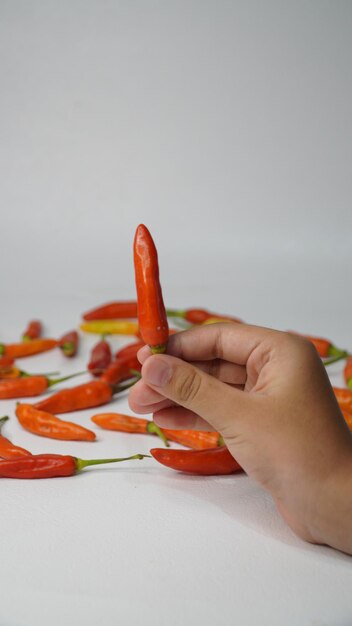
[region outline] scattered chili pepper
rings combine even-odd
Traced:
[[[24,397],[37,396],[42,394],[48,388],[59,383],[67,380],[83,373],[83,372],[82,372],[57,379],[51,379],[46,376],[38,375],[0,381],[0,399],[10,399]]]
[[[28,457],[11,461],[0,461],[0,478],[7,478],[30,479],[36,479],[73,476],[89,466],[133,460],[140,460],[150,455],[136,454],[129,457],[122,458],[100,459],[86,460],[67,455],[45,454],[39,455],[32,455]]]
[[[193,449],[196,450],[208,449],[223,446],[224,442],[222,437],[218,432],[214,432],[190,430],[181,430],[165,429],[164,427],[163,431],[169,441],[172,441]]]
[[[112,359],[112,355],[111,348],[108,342],[104,338],[93,347],[91,352],[90,359],[88,365],[88,370],[95,376],[99,376],[110,364]]]
[[[1,434],[2,428],[5,422],[9,419],[8,416],[0,417],[0,457],[4,459],[16,459],[21,458],[27,456],[31,456],[31,453],[23,448],[15,445],[9,440]]]
[[[333,387],[334,392],[341,409],[352,411],[352,389],[349,389]]]
[[[83,319],[87,321],[96,320],[118,319],[131,318],[137,318],[137,301],[118,301],[104,304],[83,314]]]
[[[14,358],[19,358],[33,355],[47,351],[51,350],[57,346],[58,344],[57,340],[49,338],[43,338],[41,339],[34,339],[30,341],[17,344],[0,344],[0,354]]]
[[[226,447],[223,446],[215,448],[203,450],[183,450],[156,448],[150,450],[151,455],[160,463],[166,466],[176,470],[198,475],[218,475],[231,474],[239,471],[242,469]]]
[[[347,424],[350,430],[352,431],[352,409],[351,411],[343,409],[341,406],[340,409]]]
[[[16,408],[16,415],[23,428],[34,434],[54,439],[65,440],[93,441],[97,438],[94,432],[81,426],[71,422],[63,420],[48,412],[40,410],[29,404],[18,404]]]
[[[131,367],[128,360],[124,359],[116,359],[107,367],[105,371],[101,374],[100,379],[107,383],[115,385],[131,377]]]
[[[0,357],[0,370],[10,368],[14,365],[14,361],[15,362],[13,357],[3,356],[4,357]]]
[[[64,334],[59,340],[59,346],[63,354],[67,357],[72,357],[76,355],[78,350],[79,338],[78,332],[74,330]]]
[[[129,344],[118,350],[115,355],[116,358],[120,358],[134,356],[138,353],[139,349],[143,347],[146,344],[142,341],[138,341]]]
[[[15,367],[11,367],[7,368],[0,368],[0,380],[5,379],[21,378],[21,371],[19,368]]]
[[[26,329],[22,335],[22,341],[29,341],[41,337],[43,330],[42,324],[40,320],[31,320],[28,324],[27,328]]]
[[[109,384],[103,380],[94,380],[69,389],[65,389],[55,393],[33,405],[38,409],[50,412],[50,413],[59,414],[103,405],[109,402],[114,395],[124,391],[134,384],[137,379],[135,378],[123,385],[115,385]]]
[[[139,331],[138,325],[135,322],[122,320],[97,320],[85,322],[80,325],[80,329],[85,332],[97,334],[102,335],[119,334],[126,335],[136,335]]]
[[[192,324],[202,324],[211,319],[219,321],[231,321],[239,323],[243,322],[238,318],[209,312],[205,309],[189,309],[181,310],[167,309],[167,315],[171,317],[178,317],[187,321]]]
[[[349,356],[346,361],[346,363],[344,369],[344,377],[347,387],[351,388],[352,390],[352,356]]]
[[[167,447],[169,445],[167,438],[164,433],[154,422],[149,420],[116,413],[105,413],[95,415],[90,419],[99,426],[104,429],[122,432],[144,434],[153,434],[159,436]]]
[[[321,358],[337,357],[344,358],[348,355],[346,351],[336,347],[330,340],[324,338],[306,335],[293,331],[288,331],[289,333],[301,336],[312,343],[316,349],[318,353]]]
[[[159,271],[157,251],[153,240],[150,233],[144,224],[140,224],[137,228],[134,240],[134,263],[137,294],[138,310],[138,318],[140,333],[143,340],[146,344],[150,346],[153,353],[161,353],[166,351],[166,346],[169,335],[167,317],[163,300],[161,287],[159,279]]]

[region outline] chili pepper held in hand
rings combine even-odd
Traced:
[[[133,318],[137,318],[137,301],[116,301],[118,302],[113,302],[102,305],[83,314],[83,319],[87,321],[96,320],[118,319]]]
[[[90,333],[102,335],[118,334],[127,335],[134,335],[138,334],[139,330],[138,326],[135,322],[122,320],[98,320],[94,321],[90,321],[80,324],[80,330]]]
[[[27,341],[39,338],[42,334],[43,330],[41,321],[39,320],[31,320],[28,324],[27,328],[26,329],[22,335],[22,341]]]
[[[86,460],[67,455],[46,454],[42,454],[11,461],[0,461],[0,478],[36,479],[73,476],[89,466],[133,460],[140,460],[150,455],[136,454],[129,457],[122,458],[100,459]]]
[[[156,248],[150,233],[144,224],[140,224],[137,228],[134,240],[134,261],[138,308],[138,318],[140,334],[144,342],[149,345],[153,353],[161,353],[166,351],[166,346],[169,335],[167,317],[163,300],[161,287],[159,279],[159,274],[158,257]]]
[[[36,409],[33,405],[27,404],[18,404],[16,408],[16,415],[23,428],[34,434],[54,439],[65,440],[88,441],[93,441],[97,438],[94,432],[74,423],[62,420],[50,413]]]
[[[41,395],[45,390],[54,385],[67,380],[83,373],[79,373],[75,374],[58,379],[50,379],[45,376],[38,375],[0,381],[0,399],[14,399],[22,397],[28,397]]]
[[[59,340],[59,346],[63,354],[67,357],[72,357],[76,355],[78,350],[79,337],[78,332],[74,330],[64,334]]]
[[[84,409],[96,407],[108,403],[114,395],[124,391],[134,384],[137,379],[135,378],[123,385],[113,385],[109,384],[103,380],[96,380],[74,387],[57,392],[33,405],[38,409],[43,410],[54,414],[58,414]]]
[[[179,310],[167,309],[167,315],[171,317],[178,317],[187,321],[192,324],[202,324],[211,319],[219,321],[231,321],[239,323],[243,322],[238,318],[209,312],[205,309],[191,309]]]
[[[24,457],[31,456],[31,453],[23,448],[15,445],[1,434],[1,431],[4,423],[9,419],[8,416],[3,416],[5,417],[0,418],[0,457],[4,459],[16,459]]]
[[[242,469],[225,446],[204,450],[181,450],[157,448],[150,450],[151,455],[160,463],[170,468],[180,471],[198,475],[222,475],[235,473]]]
[[[30,341],[17,344],[0,344],[0,354],[14,358],[20,358],[29,356],[51,350],[57,346],[58,344],[57,340],[48,338],[41,339],[34,339]]]
[[[347,387],[351,388],[352,390],[352,356],[349,356],[346,361],[346,363],[344,369],[344,377]]]
[[[149,420],[116,413],[107,413],[103,414],[94,415],[91,420],[103,429],[136,434],[153,434],[159,436],[167,446],[169,445],[166,437],[164,433],[154,422]]]
[[[112,355],[110,346],[108,342],[104,339],[103,339],[95,345],[91,351],[90,360],[88,364],[88,370],[95,376],[99,376],[110,364],[112,359]]]

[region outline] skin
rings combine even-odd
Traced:
[[[170,337],[166,355],[152,355],[148,347],[143,348],[137,353],[142,366],[142,379],[131,389],[129,399],[131,410],[142,414],[153,413],[155,422],[162,428],[179,429],[216,430],[221,433],[230,451],[249,476],[270,493],[281,515],[296,534],[309,542],[327,544],[352,555],[352,437],[340,411],[323,365],[314,347],[300,336],[243,324],[220,324],[192,329]]]

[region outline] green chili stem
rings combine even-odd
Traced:
[[[48,387],[50,387],[57,384],[65,381],[77,376],[88,373],[86,371],[83,371],[57,379],[51,379],[53,380],[48,379]]]
[[[348,354],[347,351],[339,348],[332,344],[330,344],[328,351],[328,357],[334,357],[341,356],[342,358],[349,355]]]
[[[8,416],[4,416],[0,418],[0,432],[1,434],[1,430],[4,423],[8,420],[9,420],[9,417]]]
[[[158,425],[156,425],[154,421],[149,421],[147,425],[147,432],[151,434],[154,434],[160,437],[164,443],[166,447],[169,447],[169,443],[167,438],[164,433],[160,428]]]
[[[182,310],[166,309],[166,312],[167,316],[172,317],[174,317],[185,318],[186,314],[186,310]]]
[[[325,366],[338,362],[338,361],[346,359],[349,355],[348,352],[344,351],[340,351],[340,354],[337,354],[328,359],[325,359],[323,362]]]
[[[139,373],[139,376],[129,380],[126,384],[114,384],[110,385],[113,391],[113,394],[120,393],[128,389],[134,385],[141,377]]]
[[[152,354],[161,354],[166,352],[166,344],[162,344],[154,346],[149,346],[151,350]]]
[[[76,468],[77,473],[83,470],[85,467],[94,465],[114,463],[131,460],[141,460],[145,458],[150,458],[150,455],[136,454],[135,455],[128,457],[121,458],[99,459],[83,460],[85,459],[75,458]]]

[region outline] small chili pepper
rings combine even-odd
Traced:
[[[107,383],[115,385],[131,377],[131,367],[127,359],[117,359],[111,363],[101,375],[99,378]]]
[[[222,437],[218,432],[214,432],[190,430],[183,430],[163,429],[163,431],[169,441],[172,441],[193,449],[196,450],[209,449],[219,447],[225,445]]]
[[[203,450],[181,450],[157,448],[150,450],[151,455],[160,463],[173,469],[180,471],[198,475],[222,475],[235,473],[242,469],[226,447],[224,446],[215,448]]]
[[[92,421],[102,428],[108,430],[139,434],[153,434],[159,436],[167,447],[169,445],[166,437],[163,431],[152,421],[116,413],[106,413],[104,414],[98,414],[91,417]]]
[[[0,399],[10,399],[24,397],[37,396],[42,394],[47,389],[52,386],[81,374],[85,372],[81,372],[72,375],[57,379],[50,379],[46,376],[30,376],[21,378],[11,379],[0,381]]]
[[[110,365],[112,358],[112,354],[110,346],[108,342],[104,338],[93,347],[91,352],[90,359],[88,365],[88,369],[94,376],[98,376]]]
[[[63,354],[67,357],[72,357],[76,355],[78,350],[79,338],[78,332],[74,330],[64,334],[59,340],[59,346]]]
[[[16,459],[21,458],[27,456],[31,456],[31,453],[23,448],[15,445],[1,434],[2,428],[5,422],[9,419],[8,416],[3,416],[5,417],[0,418],[0,457],[4,459]]]
[[[8,368],[1,368],[0,371],[0,380],[5,379],[11,379],[15,378],[16,379],[21,377],[21,371],[19,368],[15,367],[12,367]]]
[[[14,361],[15,362],[13,357],[3,356],[4,357],[0,357],[0,370],[10,368],[14,365]]]
[[[129,344],[118,350],[115,355],[116,358],[122,358],[126,357],[135,356],[138,352],[145,344],[143,341],[138,341]]]
[[[83,314],[83,319],[87,321],[96,320],[118,319],[131,318],[137,318],[137,301],[118,301],[116,302],[112,302],[102,305]]]
[[[351,388],[352,390],[352,356],[349,356],[346,361],[346,363],[344,369],[344,377],[347,387]]]
[[[108,403],[114,395],[124,391],[134,384],[137,379],[135,378],[123,385],[113,385],[109,384],[103,380],[94,380],[69,389],[65,389],[55,393],[33,405],[38,409],[53,413],[58,414],[84,409],[96,407]]]
[[[0,461],[0,478],[7,478],[30,479],[36,479],[73,476],[89,466],[133,460],[140,460],[150,455],[136,454],[129,457],[122,458],[100,459],[86,460],[67,455],[45,454],[39,455],[32,455],[28,457],[11,461]]]
[[[344,358],[348,355],[346,351],[336,347],[331,341],[324,338],[306,335],[293,331],[288,331],[289,333],[301,336],[312,343],[316,349],[318,353],[321,358],[338,357]]]
[[[192,324],[202,324],[210,319],[221,321],[231,321],[239,323],[243,322],[238,318],[209,312],[205,309],[193,309],[179,310],[167,309],[167,315],[171,317],[178,317],[184,319]]]
[[[151,347],[152,353],[161,353],[166,351],[166,346],[169,335],[167,317],[163,300],[161,287],[159,279],[159,271],[157,251],[153,240],[150,233],[144,224],[140,224],[137,228],[134,240],[134,261],[138,308],[138,318],[140,334],[144,342]]]
[[[51,350],[57,346],[58,344],[57,340],[48,338],[41,339],[34,339],[30,341],[17,344],[0,344],[0,353],[13,358],[20,358],[29,356]]]
[[[31,320],[28,324],[27,328],[26,329],[22,335],[22,341],[27,341],[35,339],[41,337],[43,331],[42,324],[40,320]]]
[[[337,400],[341,408],[352,412],[352,389],[349,389],[333,387],[333,390],[335,394]]]
[[[135,322],[122,320],[98,320],[94,321],[90,321],[80,324],[80,330],[90,333],[102,335],[118,334],[127,335],[136,335],[139,330],[138,326]]]
[[[27,404],[18,404],[16,408],[16,415],[23,428],[34,434],[54,439],[65,440],[89,441],[93,441],[97,438],[94,432],[81,426],[71,422],[62,420],[54,415],[50,413],[36,409],[33,405]]]

